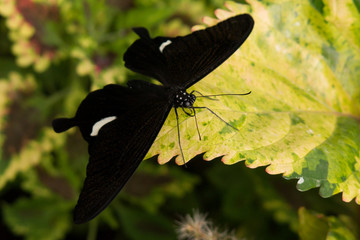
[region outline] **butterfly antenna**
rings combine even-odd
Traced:
[[[179,119],[177,111],[176,107],[175,109],[174,107],[177,121],[177,125],[178,141],[182,157],[184,164],[185,167],[187,167],[183,153],[182,147],[181,145],[180,136],[179,123]]]
[[[193,112],[194,112],[194,116],[196,125],[197,133],[198,131],[199,140],[201,140],[201,136],[199,130],[197,121],[196,112],[194,108],[192,108]]]
[[[196,90],[194,90],[189,94],[193,94],[195,92],[199,94],[201,96],[195,96],[198,97],[204,97],[208,99],[218,101],[218,99],[212,98],[208,96],[203,95],[202,93]]]
[[[246,93],[227,94],[223,94],[207,95],[202,95],[201,93],[201,96],[196,96],[199,97],[205,97],[211,99],[213,99],[210,97],[225,96],[240,96],[247,95],[251,94],[251,91],[250,91]],[[213,100],[215,100],[214,98]]]
[[[194,107],[192,108],[201,109],[207,109],[209,111],[222,121],[227,125],[235,130],[239,131],[239,130],[227,122],[218,115],[213,111],[209,108],[207,107]]]

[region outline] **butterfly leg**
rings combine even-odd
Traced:
[[[182,148],[180,138],[179,122],[179,116],[178,118],[177,108],[173,108],[175,109],[175,113],[177,121],[177,125],[178,141],[182,157],[185,167],[186,167],[185,157],[184,159],[184,157]]]
[[[207,109],[209,111],[222,121],[227,125],[235,130],[239,131],[239,130],[227,122],[218,115],[213,111],[207,107],[193,107],[194,111],[196,110],[194,109]]]
[[[198,134],[199,138],[199,140],[201,140],[201,136],[199,130],[196,116],[196,112],[194,108],[192,107],[190,107],[187,109],[191,109],[193,111],[189,113],[190,112],[185,111],[186,108],[182,107],[183,112],[189,116],[191,117],[195,117],[195,121]]]
[[[197,133],[198,131],[199,140],[201,140],[201,135],[200,134],[198,125],[197,121],[196,112],[194,108],[192,108],[194,113],[194,116],[196,125]]]
[[[194,117],[194,113],[192,112],[188,112],[184,109],[189,109],[193,111],[195,110],[193,108],[181,107],[184,113],[189,116],[192,117]]]

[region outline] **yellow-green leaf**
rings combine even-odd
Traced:
[[[227,1],[226,6],[231,12],[217,11],[218,16],[225,17],[246,12],[251,13],[255,21],[255,27],[250,36],[239,50],[221,66],[191,88],[205,95],[216,94],[253,92],[247,96],[237,96],[217,97],[218,101],[202,98],[197,98],[196,106],[207,106],[240,131],[236,131],[227,126],[213,114],[205,110],[197,112],[197,119],[202,140],[198,137],[194,118],[181,113],[180,120],[180,138],[186,162],[198,154],[205,152],[205,159],[212,159],[221,155],[224,164],[232,164],[244,160],[250,168],[268,166],[266,170],[271,174],[284,174],[287,178],[298,178],[298,189],[302,191],[320,186],[320,194],[325,198],[342,191],[344,201],[350,201],[354,198],[360,203],[360,37],[360,13],[353,1],[323,1],[323,5],[308,1],[263,1],[249,0],[247,5]],[[172,110],[147,157],[159,154],[159,163],[165,163],[177,154],[176,163],[182,164],[177,135],[175,114]]]

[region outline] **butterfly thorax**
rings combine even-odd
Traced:
[[[188,93],[184,90],[178,90],[175,95],[174,103],[174,107],[177,108],[179,107],[184,108],[191,108],[193,105],[196,99],[196,97],[194,94],[190,93],[190,94]]]

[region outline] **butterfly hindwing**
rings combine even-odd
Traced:
[[[141,37],[132,44],[124,55],[125,66],[134,71],[155,78],[161,82],[166,86],[174,86],[186,89],[207,75],[222,63],[235,52],[246,39],[253,28],[254,22],[250,15],[242,14],[228,19],[212,27],[207,28],[203,30],[196,31],[186,36],[173,38],[159,37],[151,39],[146,29],[140,27],[134,30]]]
[[[98,214],[106,207],[122,188],[134,172],[145,156],[152,144],[161,128],[171,108],[171,104],[168,103],[164,88],[140,83],[140,86],[145,89],[135,89],[127,88],[117,85],[109,85],[102,89],[89,94],[80,106],[75,118],[83,134],[89,135],[85,137],[89,144],[89,153],[90,157],[87,169],[86,177],[74,214],[74,219],[76,223],[80,223],[88,221]],[[101,113],[106,113],[104,116],[88,124],[85,117],[89,117],[89,109],[93,108],[102,109]],[[97,129],[96,124],[101,127]]]

